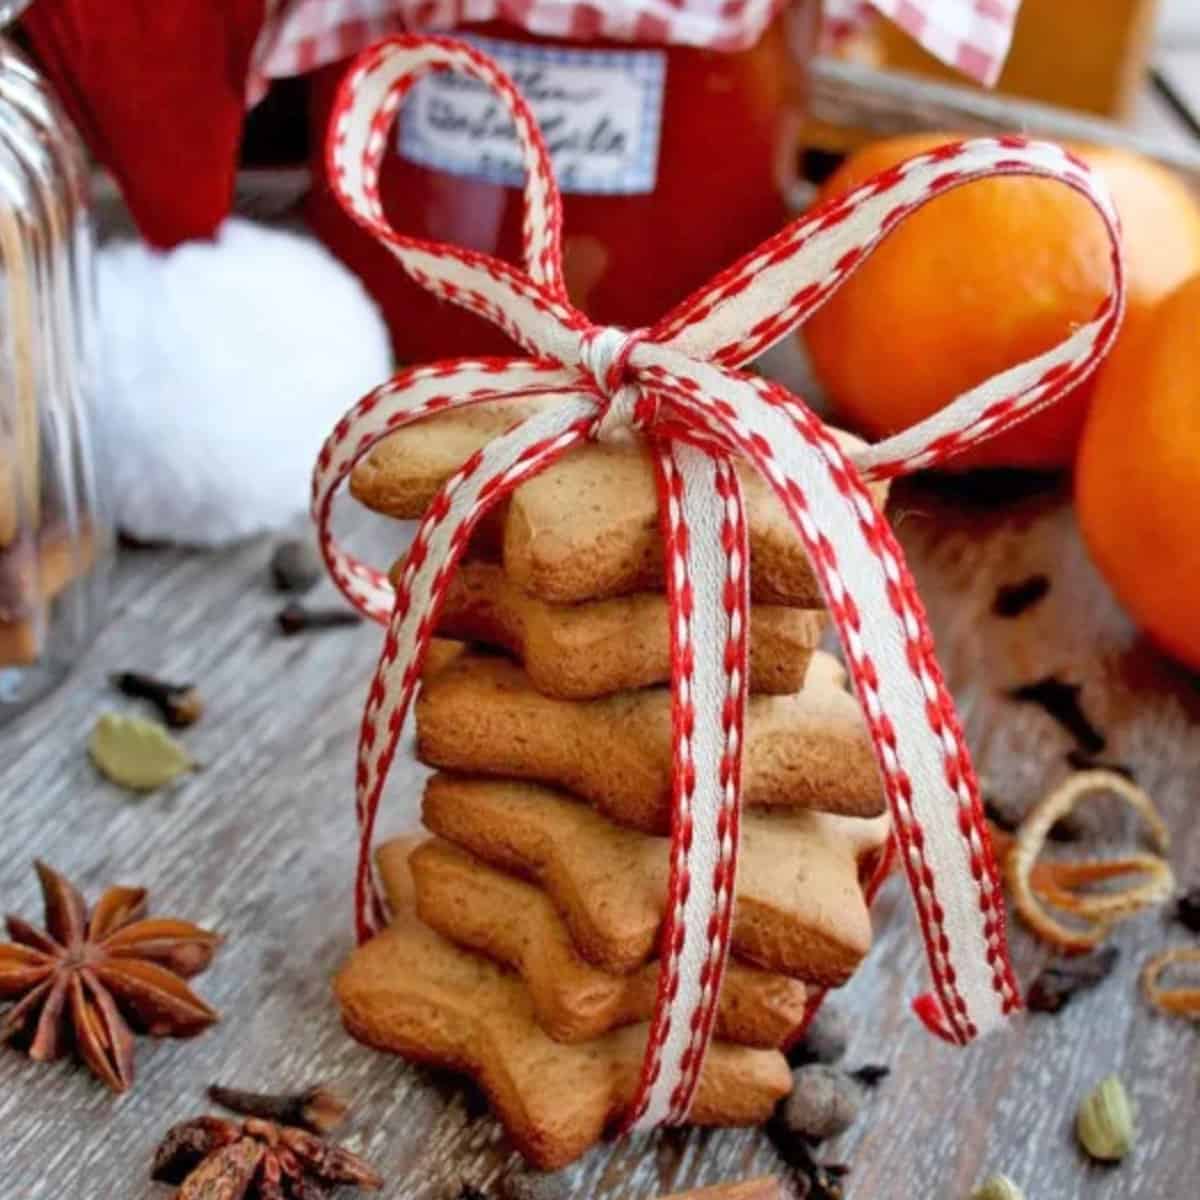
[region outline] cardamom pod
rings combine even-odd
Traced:
[[[1010,1178],[1003,1174],[995,1174],[987,1179],[979,1186],[971,1192],[969,1200],[1025,1200],[1023,1192]]]
[[[89,753],[97,768],[114,783],[134,791],[153,791],[192,769],[195,765],[186,751],[160,724],[142,718],[124,716],[110,712],[100,715],[93,729],[88,744]]]
[[[1083,1100],[1079,1108],[1076,1125],[1077,1136],[1085,1151],[1094,1159],[1106,1162],[1118,1162],[1132,1149],[1135,1139],[1134,1108],[1119,1077],[1113,1074],[1101,1081]]]

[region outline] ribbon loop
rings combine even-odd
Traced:
[[[561,362],[572,361],[577,339],[573,332],[589,324],[568,302],[563,275],[561,247],[561,200],[548,152],[530,110],[510,78],[494,61],[465,43],[448,38],[403,36],[386,39],[364,54],[342,83],[326,150],[328,175],[341,204],[355,221],[388,248],[411,278],[437,296],[486,318],[533,354],[548,354]],[[379,187],[380,165],[400,104],[417,81],[428,72],[452,70],[466,75],[492,89],[509,111],[525,164],[523,240],[523,270],[493,256],[442,243],[426,241],[399,233],[386,218]]]

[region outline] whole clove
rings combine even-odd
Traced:
[[[1192,933],[1200,933],[1200,885],[1189,889],[1177,901],[1174,914],[1176,920]]]
[[[1013,700],[1037,704],[1075,740],[1079,749],[1087,755],[1094,756],[1102,753],[1107,744],[1105,736],[1095,727],[1084,712],[1080,703],[1081,685],[1067,683],[1054,676],[1048,676],[1010,690],[1009,695]]]
[[[167,725],[172,728],[184,728],[195,724],[204,713],[204,701],[193,684],[173,684],[142,673],[129,671],[115,674],[111,677],[111,683],[124,695],[150,702],[157,710]]]
[[[301,593],[309,591],[318,583],[323,573],[323,564],[315,546],[308,539],[289,539],[277,544],[272,554],[269,568],[274,587],[280,592]]]
[[[790,1169],[798,1196],[804,1200],[844,1200],[844,1191],[842,1181],[851,1170],[847,1164],[835,1162],[819,1162],[814,1156],[809,1140],[788,1128],[777,1112],[763,1128],[780,1158]]]
[[[1115,946],[1108,946],[1087,955],[1060,959],[1047,965],[1034,980],[1026,996],[1027,1007],[1031,1012],[1056,1013],[1066,1006],[1077,993],[1095,988],[1111,974],[1119,958],[1119,949]]]
[[[1018,617],[1042,600],[1050,591],[1050,580],[1046,575],[1038,573],[1013,583],[1001,585],[997,590],[993,601],[992,610],[993,614],[999,617],[1009,619]]]
[[[309,608],[296,601],[282,608],[277,615],[277,623],[282,633],[287,637],[306,632],[358,625],[361,620],[360,615],[348,609],[335,608],[315,609]]]
[[[874,1089],[891,1074],[891,1068],[883,1064],[867,1064],[847,1073],[850,1077],[869,1089]]]
[[[214,1084],[209,1087],[208,1094],[211,1100],[225,1108],[241,1115],[262,1118],[282,1125],[299,1126],[319,1135],[327,1134],[343,1122],[349,1107],[348,1102],[334,1090],[324,1085],[317,1085],[296,1093],[258,1093]]]
[[[488,1194],[478,1188],[468,1184],[462,1184],[457,1192],[452,1193],[454,1200],[489,1200]]]

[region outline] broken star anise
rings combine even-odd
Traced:
[[[175,1200],[318,1200],[329,1195],[331,1189],[343,1184],[376,1191],[382,1186],[382,1178],[360,1157],[305,1130],[253,1117],[240,1122],[206,1115],[171,1127],[155,1156],[151,1174],[154,1180],[180,1186]]]
[[[126,1091],[133,1080],[133,1031],[182,1038],[199,1033],[219,1018],[217,1013],[191,991],[184,981],[207,967],[221,938],[184,920],[145,917],[147,894],[144,889],[116,886],[105,891],[89,915],[81,894],[64,878],[42,862],[35,863],[44,899],[44,932],[12,914],[5,921],[12,942],[0,944],[0,1002],[12,1002],[0,1018],[0,1042],[16,1041],[37,1061],[54,1060],[72,1048],[113,1091]]]

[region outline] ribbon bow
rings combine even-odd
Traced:
[[[627,1129],[686,1119],[712,1031],[730,937],[738,848],[742,739],[747,686],[748,539],[736,458],[768,482],[801,539],[820,582],[872,739],[892,816],[894,850],[908,875],[934,987],[913,1005],[929,1028],[962,1045],[1021,1006],[1007,951],[1003,900],[969,755],[902,552],[865,484],[936,463],[1044,407],[1081,381],[1109,348],[1121,319],[1124,291],[1117,218],[1109,196],[1084,163],[1058,147],[1012,136],[956,142],[910,159],[793,222],[646,330],[595,327],[567,298],[562,272],[560,198],[545,144],[525,101],[497,64],[468,45],[446,38],[403,36],[386,40],[364,54],[341,86],[328,147],[329,174],[344,206],[430,292],[492,320],[530,356],[454,360],[402,370],[348,411],[324,445],[314,475],[313,510],[330,573],[349,600],[388,629],[363,716],[357,763],[357,810],[361,836],[356,892],[357,936],[364,941],[387,920],[371,861],[372,834],[381,793],[449,580],[483,514],[507,494],[591,438],[641,437],[657,475],[670,621],[673,730],[673,790],[668,903],[661,937],[658,993],[639,1085],[624,1124]],[[803,322],[899,222],[929,199],[972,180],[1008,173],[1056,178],[1088,197],[1111,236],[1113,289],[1090,321],[1049,352],[995,376],[928,420],[871,448],[849,456],[803,401],[776,384],[738,369]],[[401,98],[419,77],[432,70],[456,70],[490,87],[508,108],[526,165],[523,269],[484,254],[400,235],[385,221],[377,185],[381,156]],[[394,592],[386,577],[343,553],[329,531],[332,497],[358,460],[397,427],[449,409],[541,395],[547,405],[475,453],[446,481],[420,522]]]

